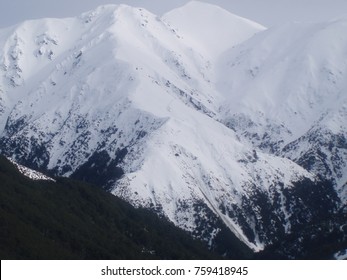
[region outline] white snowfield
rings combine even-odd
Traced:
[[[252,196],[255,188],[268,195],[270,201],[275,201],[270,192],[280,185],[289,188],[304,178],[315,182],[317,173],[299,166],[296,160],[313,145],[304,136],[315,128],[328,131],[346,138],[347,92],[347,19],[342,19],[326,23],[294,24],[267,30],[261,25],[234,15],[214,5],[193,1],[160,17],[143,9],[120,5],[106,5],[75,18],[27,21],[0,31],[0,136],[3,140],[1,149],[15,145],[20,147],[10,155],[17,160],[28,156],[33,150],[44,147],[43,155],[33,160],[33,164],[55,170],[59,175],[70,176],[96,152],[106,151],[113,160],[118,151],[126,148],[127,154],[118,164],[126,173],[112,185],[112,193],[126,199],[136,206],[154,207],[180,227],[192,232],[197,228],[196,215],[203,219],[206,212],[197,213],[194,206],[202,202],[232,230],[243,242],[256,251],[264,248],[264,241],[258,236],[254,221],[262,219],[260,211],[255,209],[255,217],[246,221],[256,237],[252,240],[246,237],[238,219],[229,213],[235,207],[242,209],[242,199]],[[341,198],[346,200],[347,162],[346,146],[336,146],[340,157],[339,167],[331,174]],[[279,211],[289,232],[291,215],[283,199]],[[267,132],[273,142],[280,143],[275,152],[261,146]],[[282,148],[299,139],[304,143],[287,152]],[[210,239],[216,232],[211,230]]]

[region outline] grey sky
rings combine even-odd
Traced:
[[[270,26],[279,24],[289,21],[316,21],[334,18],[347,13],[347,0],[200,0],[205,2],[209,2],[220,6],[235,14],[245,17],[258,22],[266,26]],[[146,8],[154,13],[159,15],[173,8],[180,6],[190,0],[53,0],[0,0],[0,28],[8,26],[19,22],[28,19],[47,17],[63,17],[76,16],[83,12],[93,9],[100,5],[113,3],[117,4],[122,3],[134,6],[140,6]]]

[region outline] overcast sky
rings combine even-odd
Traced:
[[[289,21],[317,21],[335,18],[347,14],[347,0],[200,0],[221,6],[233,13],[250,19],[258,22],[266,26],[277,25]],[[67,17],[76,16],[83,12],[93,9],[99,5],[112,3],[117,4],[122,3],[134,6],[146,8],[152,12],[159,15],[175,7],[181,6],[190,0],[0,0],[0,28],[15,24],[24,20],[29,19],[48,17]]]

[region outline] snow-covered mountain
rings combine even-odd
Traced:
[[[144,9],[120,5],[101,6],[76,18],[27,21],[0,31],[0,149],[2,153],[29,167],[89,181],[98,184],[135,205],[151,208],[198,237],[207,240],[213,246],[223,225],[253,250],[259,250],[310,221],[333,214],[341,205],[340,199],[346,199],[346,103],[345,38],[342,31],[346,28],[346,21],[312,25],[291,25],[271,30],[212,5],[194,1],[159,18]]]

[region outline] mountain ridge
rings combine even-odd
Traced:
[[[345,146],[347,132],[345,122],[346,113],[345,109],[347,100],[344,93],[346,89],[345,77],[347,73],[347,64],[340,58],[346,55],[344,50],[347,42],[340,34],[346,28],[347,19],[342,19],[323,23],[296,23],[270,29],[233,49],[225,55],[226,63],[222,62],[226,68],[222,67],[225,76],[220,82],[224,87],[230,101],[226,101],[226,122],[235,129],[239,131],[239,136],[266,151],[291,159],[314,173],[336,181],[339,193],[345,181],[346,167],[346,153]],[[313,168],[302,162],[309,155],[303,156],[304,150],[318,150],[317,142],[322,146],[330,146],[330,151],[320,151],[328,157],[332,154],[331,158],[324,162],[330,166],[320,168]],[[243,122],[247,127],[247,119],[254,122],[245,129],[250,137],[245,134],[241,136]],[[294,149],[298,151],[294,156],[293,147],[302,140],[301,146]],[[311,161],[319,160],[320,156],[315,151],[316,155]],[[346,196],[341,196],[342,200],[346,203]],[[228,77],[237,77],[237,79],[228,79]],[[243,94],[233,95],[234,92]],[[270,128],[272,135],[268,134]],[[281,43],[281,48],[276,47]],[[331,151],[332,147],[337,150]]]

